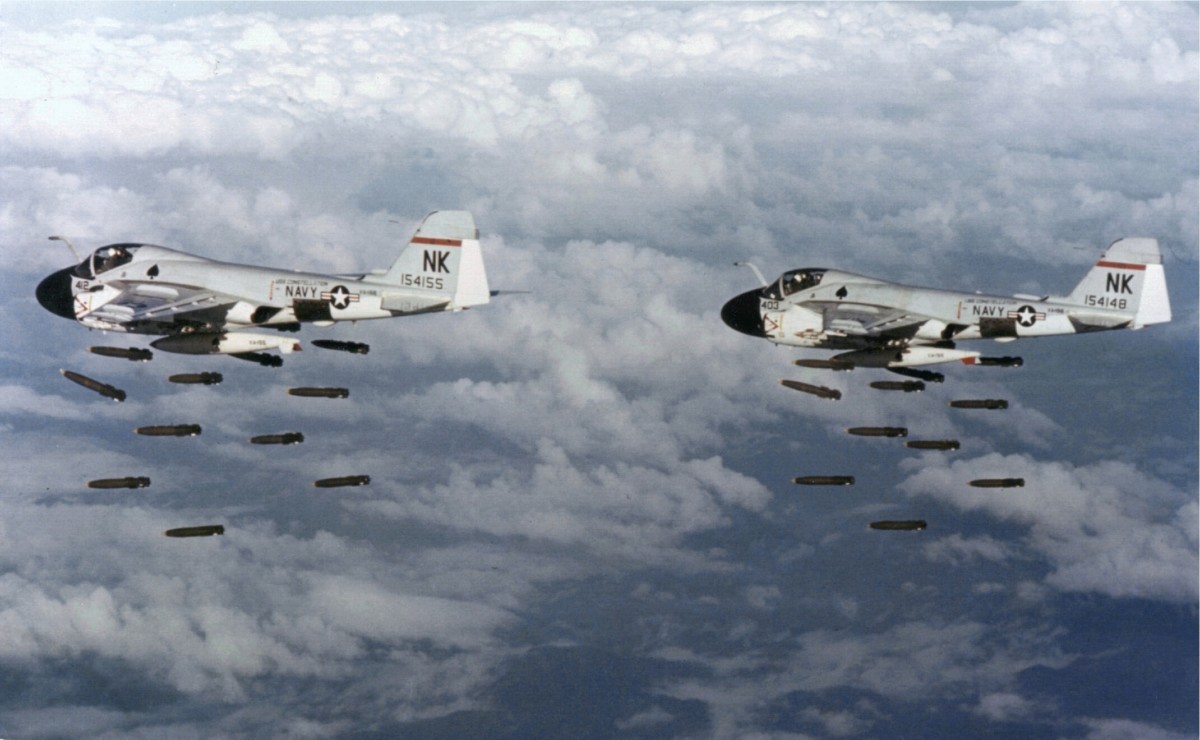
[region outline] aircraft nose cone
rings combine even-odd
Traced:
[[[40,305],[50,312],[68,319],[75,319],[71,287],[72,277],[70,273],[73,268],[66,268],[50,275],[43,279],[36,289],[36,297]]]
[[[741,294],[730,300],[724,305],[721,311],[721,317],[725,324],[736,331],[755,337],[765,337],[760,314],[760,302],[759,291],[755,290]]]

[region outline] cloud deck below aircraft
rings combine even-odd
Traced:
[[[1196,19],[1188,6],[614,6],[384,12],[305,4],[246,14],[171,7],[162,14],[31,5],[7,8],[0,74],[11,103],[0,112],[2,202],[0,309],[0,473],[10,486],[0,509],[0,677],[20,677],[0,701],[0,732],[16,736],[173,734],[461,734],[463,726],[533,735],[876,734],[898,724],[946,734],[1195,735],[1195,442],[1195,286],[1185,279],[1197,246]],[[403,327],[344,326],[321,336],[371,345],[369,356],[313,351],[279,369],[224,362],[220,386],[170,384],[167,375],[218,370],[177,355],[130,363],[85,352],[100,337],[47,323],[29,288],[63,261],[45,236],[63,233],[85,249],[124,239],[150,240],[220,259],[351,274],[385,263],[426,211],[448,204],[476,213],[493,283],[530,292],[451,323],[416,316]],[[873,391],[861,371],[818,375],[844,398],[835,404],[784,392],[762,373],[795,357],[747,345],[720,323],[720,305],[745,279],[727,263],[751,255],[762,264],[851,264],[901,281],[1042,294],[1069,284],[1095,259],[1095,245],[1135,232],[1161,240],[1177,316],[1164,330],[1031,343],[1021,370],[958,368],[919,395]],[[152,441],[128,430],[158,420],[201,423],[201,438]],[[120,405],[62,381],[63,366],[129,391]],[[152,487],[89,491],[83,481],[153,469]],[[372,473],[369,487],[313,489],[330,467]],[[167,542],[164,529],[223,520],[225,536]],[[794,475],[854,472],[851,488],[797,489]],[[335,383],[354,392],[338,401],[291,399],[284,389]],[[931,527],[913,535],[870,532],[865,522],[918,516]],[[907,426],[904,441],[847,437],[845,426]],[[303,428],[304,444],[253,447],[247,437]],[[944,405],[953,398],[1008,399],[1006,411],[959,411]],[[1017,471],[1024,488],[975,489],[965,483]],[[918,439],[962,440],[958,451],[910,450]]]

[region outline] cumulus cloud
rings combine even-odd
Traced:
[[[776,650],[773,657],[747,663],[712,660],[713,679],[673,681],[663,692],[672,697],[704,701],[713,715],[717,734],[737,734],[741,729],[754,726],[761,716],[796,692],[820,692],[840,687],[869,691],[873,695],[903,702],[926,701],[930,695],[958,698],[1008,686],[1022,670],[1038,665],[1062,667],[1072,659],[1044,649],[1045,635],[1028,642],[1001,639],[982,623],[905,622],[875,634],[839,634],[823,630],[802,633],[783,651]],[[827,733],[840,735],[871,726],[876,717],[868,703],[835,712],[813,708],[807,712],[811,720],[819,721]],[[701,661],[699,656],[671,654],[671,658]]]
[[[1188,603],[1196,599],[1197,512],[1194,492],[1182,492],[1126,463],[1105,462],[1082,466],[1038,461],[1024,455],[990,455],[920,468],[899,486],[911,496],[926,496],[942,500],[966,511],[978,511],[1029,527],[1028,543],[1054,567],[1046,582],[1067,591],[1092,591],[1118,597],[1160,598]],[[969,487],[968,480],[994,477],[1023,477],[1025,487],[1000,490]]]
[[[235,547],[220,539],[196,542],[166,540],[158,533],[181,519],[147,506],[69,505],[5,505],[6,544],[0,558],[11,570],[0,578],[0,620],[6,633],[2,659],[11,665],[56,659],[116,660],[154,677],[182,694],[244,702],[257,679],[288,676],[339,680],[351,674],[353,665],[369,658],[370,644],[391,644],[396,650],[389,662],[418,670],[432,669],[459,684],[453,691],[432,681],[393,708],[420,717],[447,691],[452,704],[468,684],[482,680],[497,657],[489,646],[497,629],[514,621],[508,611],[473,601],[481,594],[470,588],[468,600],[437,595],[453,592],[423,584],[355,575],[361,549],[325,531],[303,541],[253,524],[246,528],[231,525],[225,537],[238,543]],[[442,667],[431,667],[428,656],[413,647],[427,640],[455,653]],[[91,555],[88,566],[58,571],[36,563],[55,564],[76,548]],[[347,576],[324,570],[339,560]],[[249,593],[239,583],[255,584]]]
[[[767,6],[751,9],[698,9],[685,13],[590,8],[584,13],[549,10],[530,17],[492,19],[456,29],[457,44],[444,42],[445,22],[436,15],[327,19],[219,16],[158,26],[150,44],[135,23],[73,24],[63,35],[9,34],[12,96],[2,129],[10,142],[27,151],[145,157],[166,153],[283,158],[312,152],[347,128],[355,134],[337,149],[360,156],[419,137],[439,158],[464,145],[475,152],[472,180],[507,206],[512,223],[547,233],[569,233],[564,223],[669,244],[691,226],[685,211],[702,203],[730,233],[741,223],[763,223],[772,232],[771,254],[789,249],[797,233],[823,251],[853,202],[852,255],[877,260],[922,245],[919,268],[938,264],[931,258],[991,232],[991,244],[1036,262],[1084,264],[1076,245],[1097,249],[1132,225],[1156,234],[1182,225],[1189,229],[1180,249],[1194,249],[1194,179],[1153,165],[1164,153],[1147,145],[1164,126],[1184,135],[1187,116],[1164,116],[1142,107],[1137,115],[1109,110],[1110,90],[1156,86],[1184,111],[1195,109],[1196,54],[1165,13],[1140,10],[1050,17],[1025,9],[962,19],[914,8]],[[1153,192],[1134,192],[1094,147],[1113,135],[1115,125],[1137,143],[1121,166],[1161,172]],[[1086,220],[1076,215],[1090,188],[1120,203]],[[659,106],[681,106],[680,116],[656,115],[642,88],[666,82]],[[736,78],[750,73],[778,104],[767,105],[742,91]],[[688,96],[700,94],[717,112],[702,119]],[[581,209],[570,192],[587,187],[593,207]],[[702,234],[688,234],[710,251],[721,244]],[[637,80],[625,94],[607,80]],[[1010,206],[997,201],[1020,190],[1026,196]],[[1079,223],[1092,224],[1092,239],[1078,236]],[[1034,102],[1053,95],[1054,109]]]
[[[1087,737],[1091,740],[1115,740],[1119,738],[1133,737],[1144,738],[1148,740],[1180,740],[1190,736],[1186,733],[1179,733],[1148,723],[1122,719],[1090,719],[1085,722],[1089,730]]]
[[[152,18],[111,6],[109,20],[65,6],[53,26],[33,11],[6,9],[0,65],[0,257],[0,471],[13,489],[0,504],[0,667],[35,688],[0,701],[9,734],[406,734],[467,724],[554,732],[499,696],[524,657],[551,643],[569,657],[537,665],[546,685],[567,686],[607,660],[637,662],[620,694],[581,692],[578,734],[865,733],[889,714],[927,701],[969,727],[1023,722],[1058,731],[1076,721],[1050,697],[1034,701],[1016,678],[1029,668],[1064,666],[1064,591],[1171,609],[1196,597],[1195,433],[1182,411],[1163,410],[1164,437],[1138,441],[1147,463],[1097,462],[1096,445],[1114,443],[1091,399],[1069,422],[1046,398],[1052,377],[1036,361],[1014,376],[957,372],[919,398],[865,393],[862,372],[830,376],[789,367],[792,357],[722,327],[721,302],[753,283],[728,263],[753,257],[769,274],[808,263],[957,289],[1061,293],[1114,237],[1156,235],[1175,261],[1197,254],[1195,11],[1179,5],[782,5],[439,8],[408,13],[311,5],[236,13],[174,8]],[[69,259],[46,235],[65,234],[84,252],[113,241],[152,241],[222,260],[351,273],[387,266],[424,212],[450,206],[475,212],[494,288],[531,291],[471,312],[329,330],[373,345],[367,358],[308,350],[277,371],[209,357],[227,383],[210,389],[170,387],[161,375],[197,369],[195,358],[160,355],[145,366],[90,357],[84,344],[142,344],[142,339],[89,334],[35,306],[31,286]],[[1075,374],[1101,351],[1127,360],[1101,382],[1139,402],[1149,385],[1131,382],[1158,357],[1195,353],[1195,286],[1179,281],[1175,325],[1129,337],[1079,337]],[[844,426],[882,422],[965,442],[949,456],[845,440]],[[920,539],[856,538],[847,523],[919,502],[933,525]],[[799,463],[855,467],[861,482],[846,497],[797,497],[786,481]],[[64,682],[61,665],[161,687],[160,699],[122,704]],[[131,391],[125,405],[93,399],[56,377],[64,361]],[[106,496],[81,488],[87,477],[151,470],[152,488]],[[353,390],[345,402],[303,404],[282,389],[334,378]],[[840,388],[844,401],[812,403],[775,385],[784,374]],[[202,422],[205,434],[190,440],[141,440],[132,425]],[[167,542],[163,528],[208,520],[227,523],[224,539]],[[960,394],[1011,399],[1004,414],[953,414],[943,402]],[[964,481],[1018,469],[1027,487],[983,495]],[[315,492],[310,481],[331,473],[369,472],[370,487]],[[303,430],[306,444],[276,451],[250,447],[249,434]],[[1118,620],[1088,627],[1105,649],[1125,645],[1130,627]],[[1153,723],[1087,720],[1097,736],[1158,731]],[[1174,705],[1159,710],[1165,727],[1184,714]],[[1152,369],[1174,388],[1181,371]]]

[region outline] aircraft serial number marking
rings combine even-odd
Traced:
[[[1128,305],[1127,299],[1104,296],[1099,296],[1088,294],[1085,298],[1085,305],[1106,308],[1122,310],[1126,309]]]
[[[444,283],[443,278],[405,273],[399,276],[399,284],[403,287],[414,287],[435,290],[442,290]]]

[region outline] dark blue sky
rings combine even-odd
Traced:
[[[0,243],[8,268],[0,273],[0,471],[0,736],[713,737],[1195,737],[1197,729],[1197,457],[1198,28],[1195,4],[312,5],[4,5],[0,12]],[[388,265],[425,212],[446,207],[474,212],[493,288],[529,291],[465,313],[304,330],[305,351],[273,370],[219,357],[166,355],[138,364],[88,354],[88,345],[145,346],[147,338],[93,334],[38,307],[33,286],[70,257],[48,234],[65,234],[81,249],[142,240],[229,261],[351,273]],[[1026,358],[1022,369],[948,367],[946,383],[912,395],[872,391],[880,370],[831,374],[791,366],[800,355],[729,331],[718,318],[723,301],[756,283],[734,260],[752,259],[770,276],[798,266],[835,267],[914,284],[1001,293],[1068,293],[1109,242],[1124,236],[1154,236],[1162,244],[1175,321],[1144,330],[974,347]],[[882,422],[964,442],[958,453],[916,453],[891,440],[849,438],[844,427]],[[61,379],[65,367],[127,389],[125,404],[107,402]],[[204,434],[187,440],[136,437],[133,426],[200,422]],[[844,400],[829,403],[780,388],[783,376],[838,387]],[[222,539],[167,541],[164,528],[212,522],[227,526]],[[154,482],[141,491],[89,491],[89,478],[146,474]],[[172,372],[220,370],[223,385],[188,389],[165,382]],[[276,450],[248,445],[251,434],[302,430],[305,444]],[[847,489],[800,488],[789,481],[801,474],[855,474]],[[945,403],[956,397],[1008,398],[1005,412],[958,412]],[[346,385],[348,400],[293,399],[290,385]],[[371,343],[368,356],[327,352],[306,343],[324,336]],[[982,494],[964,481],[997,475],[1025,477],[1027,486]],[[315,478],[369,473],[368,488],[314,490]],[[877,518],[926,518],[919,534],[867,530]]]

